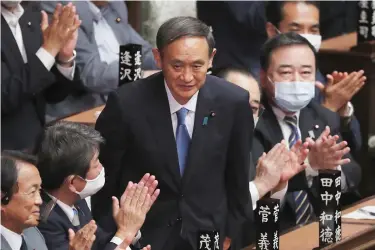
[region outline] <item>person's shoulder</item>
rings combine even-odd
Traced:
[[[117,89],[116,92],[120,99],[127,99],[131,96],[131,99],[138,98],[149,94],[153,92],[155,87],[163,84],[164,78],[161,72],[154,74],[146,78],[143,78],[136,81],[124,84]]]
[[[248,102],[249,92],[240,87],[236,85],[221,78],[215,76],[207,75],[206,82],[209,86],[215,93],[219,98],[224,99],[231,101],[234,101],[243,100],[245,97]]]
[[[335,127],[339,126],[340,121],[340,117],[337,112],[334,112],[328,109],[323,106],[318,102],[314,100],[312,100],[307,107],[308,108],[314,111],[317,117],[326,123],[328,126]]]
[[[37,227],[32,227],[28,228],[23,231],[23,235],[28,238],[32,238],[34,241],[38,241],[45,242],[45,240],[42,234]]]

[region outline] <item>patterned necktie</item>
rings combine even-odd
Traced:
[[[20,250],[27,250],[28,248],[25,240],[23,234],[22,236],[22,246],[21,244]]]
[[[72,225],[75,226],[80,226],[80,222],[78,214],[78,210],[77,209],[73,207],[74,217],[73,215]]]
[[[185,108],[181,108],[176,114],[177,114],[178,122],[176,134],[176,141],[180,171],[181,176],[183,175],[187,159],[190,142],[190,137],[185,123],[185,119],[188,112],[189,111]]]
[[[304,190],[298,190],[300,191],[296,191],[292,192],[293,199],[295,203],[296,224],[299,225],[299,224],[303,224],[309,221],[310,217],[311,219],[313,215],[313,208],[310,202],[309,201],[307,192]],[[284,120],[288,125],[292,131],[290,136],[288,140],[289,144],[289,148],[292,148],[293,146],[300,138],[297,125],[297,117],[295,116],[285,116]]]

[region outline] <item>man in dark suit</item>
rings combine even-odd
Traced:
[[[209,27],[193,17],[177,17],[169,20],[160,27],[157,36],[157,47],[154,51],[155,59],[162,72],[136,82],[122,86],[115,92],[110,95],[106,106],[98,120],[96,126],[103,136],[106,142],[101,149],[101,159],[107,170],[107,185],[92,199],[94,217],[99,218],[111,209],[106,205],[112,195],[119,196],[128,181],[139,179],[144,171],[158,176],[161,193],[160,197],[150,211],[142,229],[143,239],[152,245],[153,250],[196,249],[198,234],[203,231],[217,231],[220,235],[220,250],[225,237],[230,238],[235,237],[245,214],[246,205],[250,202],[248,177],[249,155],[252,138],[253,124],[248,92],[223,80],[206,74],[215,53],[213,37]]]
[[[53,102],[62,100],[69,93],[78,87],[78,83],[71,80],[79,80],[74,61],[75,55],[74,50],[77,38],[77,29],[80,23],[72,4],[62,9],[60,5],[55,11],[54,19],[49,26],[47,16],[44,12],[42,20],[38,3],[29,3],[25,10],[18,1],[1,1],[2,22],[1,37],[1,106],[2,130],[1,143],[3,149],[28,149],[32,148],[38,135],[42,130],[44,124],[45,102]]]
[[[76,232],[89,223],[92,219],[91,212],[85,199],[94,194],[103,187],[105,180],[105,171],[98,158],[99,154],[99,145],[103,140],[99,133],[91,127],[80,124],[64,122],[60,122],[47,128],[38,146],[38,167],[42,179],[44,192],[43,199],[45,208],[43,221],[38,226],[45,238],[49,249],[64,250],[68,249],[69,244],[68,235],[69,230]],[[159,192],[156,188],[157,182],[154,178],[147,174],[139,184],[129,183],[120,203],[117,199],[113,197],[113,216],[115,223],[115,230],[106,232],[99,227],[97,228],[95,241],[92,248],[99,250],[105,249],[109,250],[114,249],[125,240],[130,237],[133,241],[133,245],[137,245],[140,237],[139,229],[142,225],[149,208],[157,197]]]
[[[342,171],[342,192],[347,193],[357,188],[361,178],[361,168],[353,159],[349,153],[350,149],[347,146],[347,142],[341,140],[338,115],[325,108],[313,101],[316,65],[314,47],[305,39],[292,31],[272,38],[263,46],[261,61],[262,68],[261,77],[265,110],[259,120],[255,132],[255,138],[253,146],[253,155],[255,163],[264,152],[268,152],[272,147],[283,139],[287,142],[288,146],[292,147],[298,139],[307,140],[310,149],[307,159],[307,166],[306,170],[295,176],[289,183],[281,218],[282,230],[298,224],[306,223],[317,216],[318,208],[317,195],[317,174],[320,169],[337,169]]]
[[[2,219],[1,224],[1,250],[12,250],[16,249],[27,250],[47,250],[47,248],[44,237],[36,227],[40,219],[40,207],[42,203],[39,190],[41,185],[41,179],[35,166],[36,162],[36,157],[17,151],[3,151],[1,157],[1,215]],[[70,235],[69,240],[70,250],[78,250],[91,249],[94,234],[93,230],[82,230],[78,235]]]
[[[354,108],[350,101],[355,94],[362,88],[365,83],[366,78],[363,70],[355,71],[349,74],[334,72],[325,78],[319,70],[317,69],[315,99],[328,109],[339,114],[341,121],[340,131],[343,137],[349,144],[352,153],[356,153],[361,149],[362,143],[362,139],[360,129],[360,125],[357,119],[354,115]],[[315,50],[319,51],[322,41],[319,19],[320,11],[320,6],[318,1],[269,1],[266,6],[266,17],[267,21],[266,26],[267,35],[270,38],[280,33],[284,33],[292,31],[297,33],[304,37],[313,45]]]
[[[264,1],[197,1],[197,17],[208,25],[212,27],[213,32],[216,43],[217,53],[213,61],[213,72],[227,68],[244,68],[251,72],[258,78],[260,69],[259,60],[259,49],[266,40],[267,36],[265,29]]]

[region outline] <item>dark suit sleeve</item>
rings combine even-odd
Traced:
[[[48,249],[59,250],[68,250],[69,248],[69,242],[68,233],[65,229],[58,221],[52,220],[49,219],[47,223],[40,223],[38,227],[38,228],[43,235]]]
[[[249,190],[249,177],[250,155],[252,140],[254,123],[253,122],[252,114],[248,100],[249,100],[248,93],[237,103],[237,107],[234,111],[234,116],[235,116],[228,148],[227,157],[226,179],[226,183],[228,202],[228,207],[227,236],[233,240],[238,234],[242,223],[245,221],[247,213],[246,209],[250,206],[251,208],[251,198]]]
[[[28,57],[28,63],[19,68],[20,71],[12,73],[9,67],[3,57],[2,61],[1,70],[1,87],[2,93],[1,97],[2,111],[2,115],[7,114],[12,112],[22,105],[24,101],[34,97],[37,93],[38,94],[46,88],[50,86],[55,82],[55,78],[53,74],[47,70],[43,64],[36,55]]]
[[[119,98],[116,92],[112,92],[109,96],[106,106],[100,115],[96,123],[96,128],[101,134],[104,137],[105,141],[100,150],[100,160],[106,171],[106,184],[92,199],[92,209],[94,218],[97,219],[107,212],[110,207],[111,203],[110,197],[115,195],[117,179],[118,174],[121,168],[121,156],[125,153],[127,141],[126,133],[128,129],[123,117],[124,115],[121,106]],[[108,200],[109,205],[105,206],[103,200]],[[107,210],[103,211],[106,206]]]
[[[356,152],[360,151],[360,150],[362,146],[362,138],[361,136],[360,125],[358,120],[354,115],[349,123],[350,124],[344,125],[342,126],[341,133],[344,140],[348,142],[349,147],[351,148],[351,152],[355,154]]]

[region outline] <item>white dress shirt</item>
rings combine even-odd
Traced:
[[[1,233],[7,241],[12,250],[20,250],[22,243],[22,237],[21,235],[10,230],[1,225]]]
[[[196,111],[197,99],[199,91],[196,92],[185,105],[182,105],[177,102],[173,96],[165,81],[165,87],[167,94],[170,109],[172,121],[173,131],[176,138],[176,133],[178,122],[178,120],[176,112],[180,110],[181,108],[185,108],[189,111],[188,112],[185,119],[185,124],[187,128],[190,138],[192,138],[192,136],[194,128],[195,115]]]
[[[103,61],[109,64],[115,61],[119,61],[119,48],[120,44],[114,32],[111,27],[103,16],[102,12],[96,5],[89,1],[88,3],[91,11],[95,17],[93,24],[93,31],[95,39],[98,49],[101,61]]]
[[[291,128],[289,126],[284,120],[285,116],[286,116],[284,112],[278,108],[272,105],[272,109],[276,117],[281,129],[286,146],[289,148],[289,138],[292,132]],[[313,177],[318,176],[319,172],[311,167],[308,161],[308,158],[306,158],[305,162],[307,166],[305,170],[308,186],[311,187],[313,182]],[[342,172],[341,169],[341,165],[336,168],[341,171],[341,181],[341,187],[342,191],[345,191],[347,186],[346,184],[346,180],[343,170]],[[298,132],[301,139],[301,132],[299,126],[299,119],[300,113],[299,111],[294,114],[297,118],[297,122]]]
[[[22,31],[20,26],[19,21],[24,12],[23,8],[19,3],[16,8],[12,11],[10,11],[3,6],[1,6],[1,13],[8,25],[15,39],[20,52],[22,57],[25,64],[28,62],[27,55],[23,40]],[[48,71],[52,68],[55,63],[55,58],[50,54],[45,49],[41,47],[36,53],[36,55],[43,64]],[[74,76],[75,68],[75,61],[72,67],[67,68],[60,65],[56,64],[57,68],[63,76],[70,80],[72,80]]]

